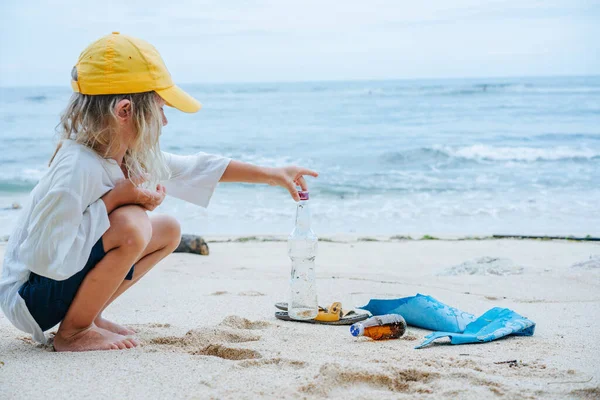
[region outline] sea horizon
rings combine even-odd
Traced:
[[[530,78],[534,79],[571,78],[596,78],[600,77],[600,73],[596,74],[554,74],[532,75],[527,74],[505,75],[460,76],[440,77],[416,77],[370,78],[324,79],[276,80],[269,80],[211,81],[181,81],[174,79],[176,85],[233,85],[256,84],[295,84],[326,83],[379,82],[399,82],[422,81],[453,81],[487,79],[526,79]],[[57,89],[66,87],[70,89],[70,84],[67,79],[64,83],[37,83],[29,85],[3,85],[0,81],[0,89],[39,88]]]

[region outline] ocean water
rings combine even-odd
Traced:
[[[226,155],[244,161],[270,166],[279,166],[294,163],[318,170],[321,177],[309,181],[314,228],[318,235],[347,234],[360,235],[426,234],[451,235],[517,234],[600,235],[600,77],[448,80],[435,80],[183,85],[205,105],[199,113],[191,115],[166,109],[169,124],[162,133],[161,148],[181,155],[202,151]],[[13,202],[22,203],[43,173],[55,147],[57,118],[71,94],[66,87],[1,88],[0,98],[0,235],[9,234],[20,211],[9,209]],[[295,206],[284,189],[243,184],[220,184],[207,210],[168,197],[159,210],[179,217],[185,232],[213,235],[286,234],[292,230]]]

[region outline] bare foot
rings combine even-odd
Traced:
[[[125,336],[132,335],[136,333],[133,329],[128,328],[118,324],[105,319],[99,315],[94,322],[95,325],[101,328],[111,332]]]
[[[78,351],[113,350],[132,348],[138,345],[137,341],[125,337],[98,327],[94,325],[83,330],[73,331],[68,331],[59,329],[54,339],[54,347],[57,352],[69,351],[73,352]]]

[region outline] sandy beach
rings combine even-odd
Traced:
[[[411,327],[402,339],[382,342],[352,338],[347,327],[321,326],[275,320],[273,303],[285,300],[290,265],[284,241],[228,241],[224,238],[209,238],[211,255],[173,254],[159,264],[151,273],[107,310],[106,317],[135,328],[143,345],[133,350],[79,353],[55,353],[50,347],[37,345],[0,315],[0,397],[4,399],[85,397],[90,398],[349,398],[512,398],[600,398],[600,270],[598,261],[580,265],[600,253],[600,244],[562,241],[510,240],[479,240],[361,241],[347,237],[338,242],[321,242],[317,263],[319,299],[322,305],[341,300],[345,307],[365,304],[371,298],[395,298],[419,293],[431,295],[445,303],[477,315],[495,306],[510,308],[538,323],[534,337],[513,337],[484,344],[453,346],[444,341],[419,351],[412,348],[429,332]],[[504,258],[508,266],[500,272],[478,269],[451,268],[483,256]]]

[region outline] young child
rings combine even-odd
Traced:
[[[206,207],[218,182],[262,183],[286,187],[294,199],[298,201],[297,185],[307,190],[304,175],[317,176],[316,172],[301,167],[265,168],[202,153],[191,156],[181,156],[160,152],[159,141],[162,126],[168,124],[162,106],[167,105],[189,113],[199,111],[200,103],[173,84],[168,71],[156,49],[145,41],[114,32],[93,43],[82,52],[72,74],[73,95],[61,119],[62,138],[48,171],[33,190],[7,246],[0,283],[0,305],[5,315],[18,329],[32,334],[35,340],[45,343],[45,332],[60,322],[54,341],[56,351],[77,351],[133,348],[138,344],[132,330],[102,318],[103,310],[179,245],[181,228],[176,220],[168,216],[146,214],[160,205],[166,194]]]

